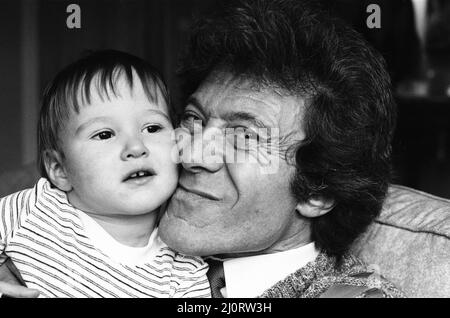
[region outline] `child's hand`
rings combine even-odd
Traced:
[[[0,269],[0,297],[3,298],[11,297],[18,298],[35,298],[39,296],[39,291],[34,289],[26,288],[28,287],[21,286],[21,280],[23,285],[25,285],[25,283],[21,277],[17,269],[9,258],[4,254],[0,254],[0,261],[1,264]]]
[[[34,289],[32,289],[18,285],[14,283],[12,283],[4,282],[0,281],[0,294],[1,298],[6,298],[10,297],[17,298],[37,298],[39,295],[39,291]]]

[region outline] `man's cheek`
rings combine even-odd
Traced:
[[[252,192],[251,188],[257,185],[255,182],[258,178],[259,174],[259,163],[248,162],[237,163],[233,163],[227,164],[227,168],[232,179],[236,187],[242,192],[244,187],[248,190],[247,188],[250,184],[251,186],[249,190]]]

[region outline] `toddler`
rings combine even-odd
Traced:
[[[39,290],[42,297],[211,297],[206,275],[207,265],[201,258],[182,255],[170,249],[158,238],[157,225],[159,210],[170,197],[177,186],[177,165],[171,155],[175,148],[168,93],[164,83],[157,71],[141,59],[122,52],[109,50],[96,52],[70,65],[58,74],[45,91],[38,128],[39,163],[42,177],[34,187],[5,197],[0,202],[0,249],[12,258],[28,287]]]

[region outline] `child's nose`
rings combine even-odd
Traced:
[[[126,160],[134,158],[147,157],[149,153],[148,149],[140,138],[130,138],[127,142],[121,156],[122,160]]]

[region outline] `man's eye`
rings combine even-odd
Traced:
[[[258,142],[260,138],[258,134],[255,132],[250,130],[246,130],[244,134],[244,138],[248,141],[250,140],[254,140],[254,141]]]
[[[181,120],[181,126],[183,126],[187,128],[192,131],[193,131],[194,125],[196,124],[200,124],[198,125],[203,126],[203,122],[201,118],[197,115],[195,113],[189,112],[187,112],[183,114]]]
[[[161,126],[157,125],[150,125],[145,128],[145,130],[149,133],[154,133],[159,132],[162,128]]]
[[[259,140],[260,139],[258,134],[254,131],[249,129],[241,128],[240,127],[234,130],[233,139],[233,143],[235,148],[237,149],[244,150],[248,150],[253,147],[256,146]]]
[[[103,140],[109,139],[113,137],[115,135],[112,132],[108,131],[103,131],[96,134],[92,137],[92,139]]]
[[[258,140],[259,142],[259,134],[254,131],[250,129],[244,128],[237,128],[235,131],[236,136],[239,138],[243,139],[247,142],[253,140],[257,142]]]
[[[186,111],[188,112],[184,112],[182,116],[182,120],[200,120],[200,119],[196,114],[191,111]]]

